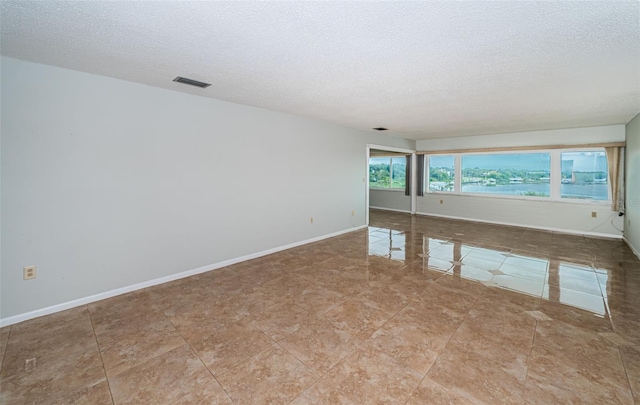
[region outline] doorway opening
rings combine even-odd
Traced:
[[[415,182],[416,176],[416,157],[415,150],[369,144],[366,151],[367,175],[365,184],[366,192],[366,224],[369,225],[369,209],[377,209],[415,214],[416,210],[416,186]]]

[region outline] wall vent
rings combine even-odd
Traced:
[[[210,86],[212,84],[202,82],[195,80],[178,76],[172,81],[185,84],[198,87],[201,88],[206,88]]]
[[[382,127],[378,127],[376,128],[372,128],[373,130],[380,131],[385,131],[389,129],[387,128]]]

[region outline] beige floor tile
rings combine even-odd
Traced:
[[[113,405],[113,402],[107,381],[103,381],[93,386],[77,389],[62,389],[58,387],[49,387],[46,395],[42,395],[40,392],[21,395],[14,403],[13,399],[9,399],[5,402],[4,394],[0,392],[0,403],[5,404],[20,404],[27,403],[30,405]],[[40,385],[41,389],[45,385]]]
[[[252,316],[251,325],[262,331],[268,336],[275,341],[279,341],[298,329],[302,323],[314,315],[308,311],[292,303],[284,302],[285,303],[276,304],[270,307],[261,313]]]
[[[347,299],[343,295],[316,284],[310,284],[293,297],[294,303],[317,316],[325,313],[332,309],[346,300]]]
[[[411,295],[410,296],[385,284],[378,287],[370,287],[365,290],[356,296],[358,300],[389,315],[393,315],[410,303],[415,296]]]
[[[465,350],[478,354],[497,364],[503,364],[505,368],[521,368],[526,370],[528,359],[532,349],[535,323],[528,329],[522,329],[518,326],[488,321],[485,324],[483,319],[473,320],[466,319],[451,339],[452,344],[458,345]]]
[[[241,321],[235,323],[215,325],[213,328],[204,330],[200,338],[193,340],[187,339],[191,346],[195,351],[204,363],[214,375],[219,375],[227,371],[238,364],[273,344],[272,340],[261,331],[252,326],[247,322]]]
[[[88,309],[94,323],[100,323],[107,318],[121,312],[116,318],[124,318],[132,315],[144,308],[155,308],[154,302],[150,294],[146,292],[131,292],[89,304]]]
[[[360,300],[354,299],[350,299],[328,312],[322,317],[333,324],[337,328],[345,331],[357,338],[363,340],[369,337],[381,326],[388,320],[391,316],[380,310],[367,305]]]
[[[452,271],[448,272],[442,277],[435,281],[435,285],[469,295],[477,297],[484,293],[487,289],[484,285],[475,281],[462,278],[459,274],[454,273],[452,268]]]
[[[139,312],[131,311],[123,311],[103,317],[98,321],[93,320],[93,326],[96,336],[116,339],[122,336],[128,335],[148,325],[161,322],[166,322],[167,318],[163,312],[158,308],[154,306],[150,308],[140,308]]]
[[[434,283],[430,288],[426,289],[419,294],[419,298],[423,307],[434,307],[441,306],[447,310],[457,314],[463,317],[471,309],[478,298],[477,296],[466,293],[456,289],[451,289],[440,286],[438,283]]]
[[[481,312],[491,313],[502,312],[508,312],[519,315],[524,311],[535,311],[539,309],[541,301],[540,297],[533,297],[528,295],[502,289],[487,289],[476,302],[473,308]]]
[[[6,377],[21,372],[30,367],[28,363],[35,360],[36,364],[43,366],[58,362],[66,356],[80,352],[84,353],[93,351],[97,352],[97,346],[92,326],[88,317],[83,317],[84,319],[62,322],[58,324],[52,323],[42,323],[42,328],[36,328],[29,325],[20,324],[12,326],[12,330],[5,351],[0,377]]]
[[[461,324],[465,316],[464,314],[460,314],[442,306],[434,304],[427,304],[420,301],[408,304],[405,308],[398,313],[395,317],[418,325],[422,328],[432,331],[437,331],[443,337],[451,337]]]
[[[390,275],[390,277],[403,276],[414,276],[413,280],[416,282],[433,281],[437,280],[445,274],[444,272],[430,269],[426,266],[424,266],[422,260],[410,262],[401,268],[394,270]]]
[[[66,310],[49,315],[40,317],[16,324],[12,326],[12,333],[20,335],[25,334],[32,334],[43,333],[43,331],[50,331],[71,324],[88,319],[89,315],[87,306],[80,306],[78,307]]]
[[[97,338],[106,372],[109,377],[116,375],[128,369],[174,349],[185,344],[185,341],[171,323],[167,319],[131,330],[127,333],[98,335]]]
[[[319,380],[306,390],[290,404],[295,405],[324,405],[328,404],[335,405],[355,405],[361,402],[355,402],[349,399],[345,393],[341,391],[333,385],[321,379]]]
[[[638,346],[630,347],[632,346],[620,347],[620,351],[625,368],[636,403],[640,402],[640,347]]]
[[[479,402],[473,402],[452,392],[428,378],[425,378],[414,392],[406,404],[407,405],[423,405],[427,404],[432,405],[477,405]]]
[[[302,324],[300,328],[283,339],[279,343],[282,347],[313,370],[320,375],[324,373],[355,349],[361,341],[344,330],[337,327],[327,320],[313,318]]]
[[[315,282],[330,290],[337,292],[345,296],[350,297],[354,296],[366,290],[369,286],[369,280],[364,277],[358,278],[354,278],[355,274],[348,276],[342,274],[339,272],[335,275],[327,276],[323,279]]]
[[[0,373],[1,373],[3,361],[8,341],[11,329],[11,325],[6,327],[0,328]]]
[[[382,352],[367,347],[353,352],[327,373],[323,378],[356,403],[404,403],[418,385],[423,375],[400,363]]]
[[[309,370],[305,365],[277,345],[273,345],[259,353],[255,356],[218,377],[221,384],[235,402],[241,404],[258,404],[289,403],[298,396],[318,379],[318,375]]]
[[[240,301],[231,298],[226,300],[211,300],[191,303],[193,304],[181,308],[173,313],[167,313],[166,316],[181,334],[186,338],[199,328],[214,323],[233,323],[244,319],[248,319],[249,314],[248,310],[241,299]]]
[[[158,288],[149,292],[159,309],[166,313],[173,313],[180,308],[191,305],[195,302],[199,302],[206,301],[212,298],[212,294],[209,291],[202,287],[192,287],[186,288],[181,286],[168,289]]]
[[[533,352],[529,367],[524,398],[524,402],[528,404],[571,403],[598,404],[630,404],[634,403],[627,376],[623,371],[618,370],[604,366],[598,366],[575,368],[559,359],[556,352]]]
[[[476,353],[457,343],[449,343],[427,374],[427,377],[449,390],[458,396],[466,398],[475,403],[483,403],[520,404],[527,370],[525,365],[518,361],[506,362],[496,362],[481,353]]]
[[[388,355],[403,364],[424,375],[435,361],[448,342],[448,336],[442,336],[439,331],[431,330],[423,328],[416,324],[408,322],[400,318],[393,318],[376,331],[364,344]]]
[[[109,382],[115,405],[128,404],[170,404],[214,380],[212,375],[188,346],[184,345],[130,369],[116,376],[109,378]]]
[[[176,401],[171,405],[230,405],[234,403],[229,396],[218,382],[214,380],[204,385],[199,386],[185,396]]]
[[[100,387],[96,387],[96,392],[90,388],[105,381],[105,374],[97,348],[69,353],[60,353],[42,359],[38,357],[25,368],[6,377],[0,378],[0,404],[41,404],[82,402],[82,398],[95,397],[97,402],[104,401],[105,395],[98,392]]]
[[[260,284],[259,282],[249,277],[245,277],[237,272],[223,268],[204,273],[200,277],[202,287],[203,286],[212,294],[217,297],[224,297],[230,295],[241,293],[243,290],[253,288]]]
[[[536,335],[534,352],[537,353],[556,356],[557,360],[576,368],[611,367],[622,371],[624,370],[618,346],[598,333],[589,331],[562,322],[553,321],[549,322],[538,322],[536,329]]]
[[[542,300],[540,304],[540,311],[556,321],[560,321],[568,324],[573,325],[585,330],[596,332],[613,332],[613,328],[607,315],[602,316],[586,310],[571,307],[557,303]]]

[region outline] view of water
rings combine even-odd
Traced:
[[[539,193],[544,193],[549,194],[550,190],[550,185],[547,183],[543,184],[515,184],[491,186],[485,186],[473,184],[462,185],[462,191],[465,192],[495,194],[520,195],[528,191]],[[578,185],[574,184],[561,184],[561,195],[564,197],[591,198],[597,200],[608,200],[608,184],[602,184]]]

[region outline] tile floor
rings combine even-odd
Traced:
[[[640,262],[622,242],[513,228],[372,211],[370,228],[155,287],[0,329],[0,403],[5,404],[308,404],[570,404],[640,404]]]

